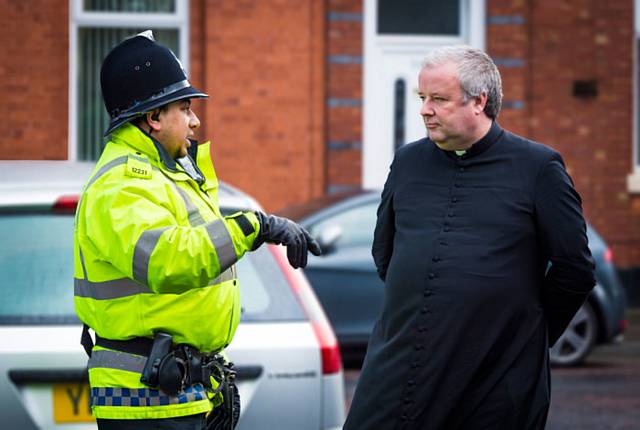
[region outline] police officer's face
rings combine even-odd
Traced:
[[[188,138],[194,136],[194,130],[200,126],[200,122],[198,118],[191,109],[191,103],[189,99],[184,99],[169,104],[167,109],[160,112],[158,122],[159,126],[154,134],[154,136],[163,146],[174,159],[187,155],[187,149],[190,145]]]
[[[429,136],[442,150],[460,150],[469,148],[477,139],[477,132],[486,101],[486,96],[471,99],[465,102],[463,94],[457,75],[456,65],[450,62],[433,67],[423,68],[419,75],[419,95],[422,102],[420,113],[423,118]]]

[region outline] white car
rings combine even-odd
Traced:
[[[0,162],[0,315],[0,427],[8,429],[96,429],[96,423],[90,414],[85,353],[79,342],[81,326],[73,310],[73,215],[81,187],[92,171],[92,164],[61,162]],[[270,245],[244,256],[238,263],[241,292],[242,318],[234,339],[227,351],[238,370],[238,384],[243,407],[237,430],[281,429],[322,430],[341,428],[344,420],[344,389],[342,364],[334,332],[302,271],[290,269],[283,248]],[[224,211],[259,208],[254,200],[230,186],[222,185],[219,198]]]

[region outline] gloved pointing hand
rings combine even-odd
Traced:
[[[253,244],[252,251],[256,249],[265,242],[275,244],[281,244],[287,246],[287,255],[289,262],[293,268],[302,268],[306,266],[307,262],[307,250],[318,257],[321,253],[321,248],[315,240],[303,227],[288,219],[271,215],[267,215],[261,212],[256,212],[260,225],[260,231]]]

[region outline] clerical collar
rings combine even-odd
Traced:
[[[465,151],[467,152],[460,157],[462,158],[466,158],[474,156],[479,154],[485,151],[493,145],[498,139],[502,135],[503,131],[495,119],[486,135]]]

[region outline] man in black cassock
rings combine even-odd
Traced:
[[[396,154],[382,193],[372,252],[379,274],[386,284],[384,307],[373,331],[363,367],[344,430],[424,429],[433,430],[479,429],[504,430],[544,429],[550,400],[549,348],[558,339],[595,284],[594,263],[589,250],[580,200],[559,153],[548,147],[513,134],[501,128],[496,121],[502,98],[500,74],[492,60],[480,50],[460,46],[436,49],[426,58],[419,76],[421,111],[429,137],[401,147]]]

